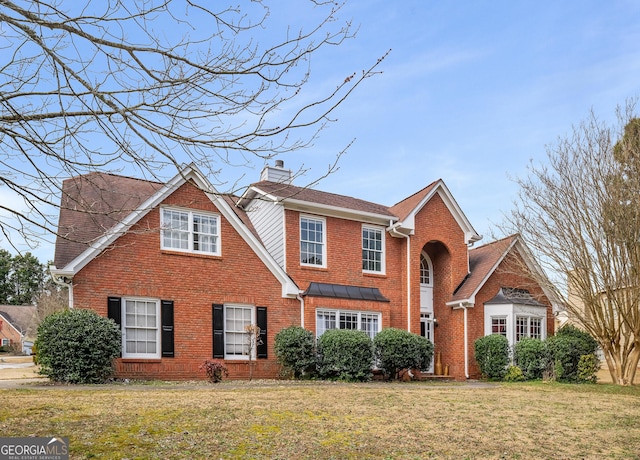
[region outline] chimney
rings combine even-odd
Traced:
[[[284,183],[291,184],[293,177],[292,170],[284,168],[284,160],[276,160],[274,166],[265,165],[261,173],[260,178],[261,181],[268,181],[280,183]]]

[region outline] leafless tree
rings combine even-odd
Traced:
[[[558,140],[556,144],[547,148],[548,163],[537,166],[532,164],[527,177],[515,179],[521,188],[515,207],[507,217],[506,229],[518,231],[543,267],[549,279],[538,279],[566,308],[571,317],[598,341],[614,382],[623,385],[633,384],[640,355],[640,179],[635,168],[640,167],[640,143],[625,135],[625,128],[634,122],[635,101],[630,101],[617,111],[617,124],[605,123],[591,113],[589,118],[573,128],[571,134]]]
[[[95,171],[123,173],[161,182],[174,175],[181,164],[194,162],[215,183],[216,174],[225,166],[244,166],[257,158],[266,159],[310,145],[321,130],[332,120],[332,113],[358,85],[374,74],[384,55],[363,71],[346,70],[322,95],[307,90],[310,81],[312,57],[355,36],[352,24],[337,19],[342,5],[333,1],[311,0],[296,2],[298,26],[281,26],[275,19],[278,2],[269,7],[264,0],[229,3],[190,0],[100,0],[73,2],[60,0],[0,0],[0,193],[17,201],[0,201],[0,228],[10,243],[12,234],[35,244],[48,232],[55,232],[62,179]],[[226,184],[230,190],[236,185],[233,180]]]

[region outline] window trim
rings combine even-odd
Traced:
[[[508,317],[505,315],[495,315],[490,317],[491,327],[491,334],[502,335],[507,338],[509,337],[509,324]],[[493,332],[494,320],[500,320],[504,321],[504,334],[500,332]]]
[[[143,297],[122,297],[120,301],[121,303],[121,311],[122,353],[122,359],[160,359],[162,356],[162,341],[161,332],[162,326],[161,309],[160,307],[161,303],[160,299]],[[156,325],[155,329],[156,349],[156,353],[128,353],[126,349],[126,331],[128,327],[126,320],[126,301],[138,301],[155,303],[156,309]]]
[[[8,338],[2,338],[0,342],[0,346],[10,346],[11,344],[11,340]]]
[[[334,314],[334,320],[335,328],[328,329],[324,329],[323,333],[329,330],[336,329],[340,329],[340,315],[343,313],[351,315],[357,315],[357,330],[361,330],[367,333],[372,338],[382,330],[382,312],[361,310],[337,309],[320,307],[316,308],[315,315],[316,326],[315,328],[316,338],[319,338],[323,334],[318,335],[318,324],[319,326],[318,317],[319,313],[328,314]],[[363,315],[377,316],[377,329],[372,337],[366,330],[362,329],[362,321]]]
[[[205,211],[169,206],[162,206],[160,209],[160,244],[161,250],[173,251],[178,252],[202,255],[221,256],[222,239],[221,234],[221,219],[220,214]],[[165,211],[169,211],[187,214],[188,217],[187,222],[188,228],[186,231],[188,235],[188,245],[187,249],[178,248],[165,245],[165,230],[171,230],[165,222]],[[215,237],[215,251],[206,251],[194,249],[194,216],[198,216],[214,218],[216,222],[216,233],[211,235]]]
[[[361,230],[361,241],[362,251],[365,252],[364,243],[364,231],[367,230],[368,231],[379,232],[381,236],[381,249],[379,252],[380,254],[380,270],[374,270],[362,269],[363,273],[370,274],[386,274],[386,247],[385,243],[386,237],[386,230],[382,227],[363,224]],[[362,265],[366,261],[364,260],[364,254],[362,260]],[[373,249],[374,253],[379,251],[374,250]],[[366,250],[371,251],[368,247]]]
[[[524,338],[531,338],[542,339],[543,335],[543,318],[539,316],[523,314],[515,314],[515,323],[516,327],[515,334],[515,343],[517,343]],[[519,337],[518,322],[520,320],[527,320],[525,325],[526,329],[524,333],[521,337]],[[536,320],[539,322],[537,326],[539,329],[537,337],[533,337],[532,332],[532,320]]]
[[[241,333],[243,334],[243,351],[246,344],[246,338],[247,332],[246,332],[228,331],[227,324],[227,312],[228,308],[243,308],[251,311],[250,325],[255,325],[257,320],[256,313],[256,309],[255,305],[236,303],[223,303],[223,332],[224,354],[224,360],[235,361],[249,361],[249,354],[236,355],[228,352],[229,348],[227,340],[227,335],[229,332],[233,332],[234,334]],[[251,354],[251,360],[257,360],[257,347],[254,347]]]
[[[323,268],[327,268],[327,225],[326,218],[312,215],[300,214],[299,221],[299,231],[298,235],[299,239],[299,248],[300,258],[299,256],[300,266],[304,267]],[[302,261],[302,253],[303,255],[302,246],[303,242],[302,235],[302,223],[303,219],[316,221],[322,223],[322,264],[315,264]],[[306,242],[310,242],[307,239]]]

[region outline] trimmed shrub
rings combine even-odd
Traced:
[[[318,338],[318,372],[322,378],[352,381],[363,381],[370,380],[372,376],[373,352],[373,345],[371,340],[365,332],[356,330],[345,330],[336,329],[326,331]]]
[[[475,350],[475,359],[483,376],[491,380],[500,380],[504,377],[509,360],[509,346],[507,338],[498,334],[487,335],[476,340],[474,344]]]
[[[290,369],[293,373],[294,378],[299,378],[303,375],[311,373],[315,370],[316,360],[315,340],[313,333],[299,326],[292,326],[281,330],[276,334],[274,347],[276,356],[279,363],[286,368]]]
[[[520,367],[512,365],[508,367],[504,376],[504,381],[509,382],[517,382],[524,381],[525,377]]]
[[[556,380],[570,382],[578,382],[578,366],[581,356],[595,353],[598,347],[597,342],[587,332],[583,331],[572,325],[565,325],[557,331],[556,335],[551,337],[547,338],[546,343],[548,360],[550,361],[549,367],[554,369],[555,376]]]
[[[545,368],[546,370],[547,360],[545,344],[541,339],[527,338],[522,338],[519,342],[515,344],[514,351],[514,360],[516,365],[521,369],[525,379],[530,380],[542,379]]]
[[[433,344],[426,338],[402,329],[390,328],[386,328],[376,335],[373,341],[376,361],[381,370],[391,379],[398,378],[398,373],[403,369],[409,369],[413,368],[424,370],[428,368],[433,357]]]
[[[589,354],[587,355],[582,355],[579,360],[578,364],[577,381],[581,383],[597,383],[597,374],[600,368],[600,361],[595,354]]]
[[[46,317],[38,327],[38,336],[36,342],[37,356],[41,374],[45,375],[53,381],[71,383],[102,383],[113,374],[113,360],[121,353],[121,335],[120,328],[111,320],[100,316],[91,310],[79,309],[73,309],[56,312]]]

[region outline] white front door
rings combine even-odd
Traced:
[[[421,331],[421,335],[425,337],[434,344],[434,315],[433,292],[433,268],[430,258],[422,252],[420,262],[420,309]],[[428,371],[433,373],[433,359]]]

